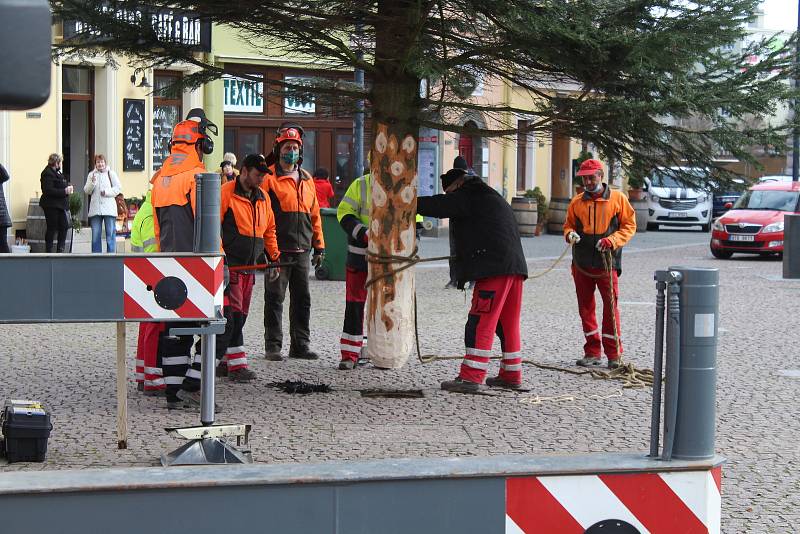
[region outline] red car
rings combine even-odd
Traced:
[[[717,258],[728,259],[735,253],[782,254],[784,235],[784,214],[789,213],[800,214],[800,182],[766,182],[754,186],[744,193],[731,209],[719,217],[712,225],[712,235],[710,245],[712,255]]]

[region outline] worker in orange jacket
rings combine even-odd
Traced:
[[[224,313],[227,321],[224,333],[217,336],[217,358],[224,354],[225,358],[217,367],[217,376],[228,376],[232,381],[242,382],[254,379],[256,375],[248,366],[243,337],[243,328],[248,316],[255,276],[254,270],[240,270],[236,268],[266,262],[277,263],[280,255],[275,232],[275,219],[270,205],[261,187],[268,170],[265,159],[262,155],[251,154],[245,157],[240,174],[221,187],[221,207],[222,241],[227,263],[231,271],[229,284],[226,290]],[[280,275],[279,267],[267,267],[266,272],[267,281],[275,281]]]
[[[604,175],[601,161],[590,159],[582,163],[577,174],[583,177],[584,192],[573,197],[568,207],[563,231],[566,240],[574,245],[572,270],[585,340],[583,357],[576,362],[578,366],[593,367],[601,364],[601,350],[605,352],[610,369],[619,367],[623,351],[622,346],[620,318],[617,303],[618,291],[618,277],[621,273],[621,259],[622,247],[632,238],[636,231],[635,213],[628,200],[621,192],[613,190],[602,182]],[[602,336],[595,315],[595,288],[599,289],[603,303]]]
[[[170,144],[170,155],[152,179],[151,199],[154,213],[154,230],[160,252],[192,252],[194,243],[195,194],[196,189],[195,174],[207,172],[202,162],[202,156],[213,152],[213,141],[207,134],[217,134],[217,126],[207,120],[203,109],[195,108],[188,113],[186,119],[175,126]],[[162,365],[166,390],[167,404],[170,409],[185,407],[196,408],[200,407],[200,354],[196,353],[192,362],[191,352],[194,336],[179,336],[175,338],[169,336],[169,328],[187,326],[186,323],[167,323],[162,336]]]
[[[313,180],[310,174],[301,168],[302,160],[303,130],[298,124],[285,123],[278,129],[270,159],[269,175],[262,187],[269,198],[275,216],[277,239],[283,266],[279,277],[273,281],[266,279],[264,320],[265,328],[265,356],[268,361],[282,361],[282,312],[287,286],[291,295],[290,314],[290,341],[289,358],[318,359],[318,355],[310,349],[310,317],[311,301],[309,287],[309,261],[316,267],[320,266],[324,257],[324,246],[319,205]],[[268,269],[266,276],[271,276]]]

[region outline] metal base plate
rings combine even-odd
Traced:
[[[191,440],[174,451],[161,455],[161,466],[196,465],[239,464],[252,463],[252,454],[248,451],[241,451],[225,441],[215,438]]]

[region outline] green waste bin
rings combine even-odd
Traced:
[[[321,266],[315,270],[315,277],[320,280],[345,280],[346,272],[347,240],[347,236],[338,221],[336,208],[320,208],[325,246],[325,258]]]

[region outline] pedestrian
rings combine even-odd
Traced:
[[[203,109],[195,108],[189,111],[186,119],[175,126],[171,142],[170,156],[164,160],[162,167],[153,177],[151,199],[154,211],[154,230],[160,252],[192,252],[194,243],[195,194],[196,189],[195,174],[207,172],[202,162],[202,157],[213,152],[213,140],[209,138],[209,133],[216,135],[218,127],[206,119]],[[170,328],[187,327],[187,323],[167,323],[159,342],[162,349],[162,362],[168,408],[172,409],[184,407],[200,408],[200,354],[196,352],[193,361],[190,356],[194,339],[192,335],[172,337],[168,335]]]
[[[261,263],[262,259],[272,264],[277,263],[280,256],[276,236],[274,214],[261,186],[269,169],[263,156],[253,154],[245,157],[239,177],[221,186],[221,201],[222,242],[227,264],[231,271],[223,310],[226,321],[225,332],[217,337],[217,357],[225,359],[217,366],[217,376],[226,376],[237,383],[255,379],[255,373],[249,368],[243,340],[243,329],[248,316],[255,276],[254,270],[237,270],[236,267],[250,266]],[[267,266],[266,273],[267,283],[276,280],[280,274],[280,268]]]
[[[166,385],[164,379],[159,345],[166,323],[148,322],[140,322],[139,327],[136,358],[136,369],[135,374],[138,390],[143,391],[146,396],[160,396],[165,394]],[[137,212],[132,224],[131,235],[131,248],[133,253],[156,253],[158,249],[155,235],[153,209],[151,201],[151,192],[148,191],[144,201]]]
[[[583,357],[576,362],[578,366],[591,367],[601,365],[601,348],[608,360],[608,367],[612,369],[619,367],[623,352],[619,311],[617,305],[618,291],[618,277],[621,273],[621,259],[622,247],[632,238],[636,231],[635,213],[626,196],[603,183],[604,172],[600,160],[590,159],[582,163],[576,176],[583,176],[584,192],[573,197],[568,207],[563,231],[566,241],[573,244],[572,273],[575,285],[579,311],[585,340]],[[598,327],[595,312],[595,288],[599,289],[603,304],[602,336]]]
[[[9,174],[3,165],[0,163],[0,253],[10,253],[8,242],[8,229],[13,225],[9,214],[3,189],[3,184],[8,181],[10,178]]]
[[[69,225],[69,197],[73,192],[74,188],[61,171],[62,159],[61,155],[54,153],[48,157],[47,165],[41,174],[40,180],[42,192],[39,203],[44,212],[46,224],[45,239],[45,249],[47,253],[53,252],[53,241],[56,237],[56,253],[65,253],[66,235]]]
[[[239,176],[239,172],[236,168],[237,162],[237,158],[235,154],[230,152],[226,152],[223,156],[223,162],[217,170],[216,173],[221,175],[226,174],[227,180],[223,179],[223,184],[233,178],[230,175],[224,172],[224,162],[230,162],[231,166],[231,172],[234,177]]]
[[[317,199],[320,208],[331,208],[331,203],[330,202],[334,196],[334,192],[331,184],[329,180],[329,173],[327,169],[323,167],[315,169],[313,176]]]
[[[234,180],[238,174],[234,173],[234,168],[232,162],[225,160],[220,165],[220,172],[221,182],[223,185],[229,181]]]
[[[284,123],[278,130],[270,158],[269,175],[262,187],[270,199],[275,218],[278,245],[283,265],[278,278],[271,281],[269,269],[265,275],[265,358],[271,361],[280,361],[283,341],[282,326],[283,304],[287,287],[290,293],[290,342],[289,357],[312,360],[320,357],[310,347],[310,319],[311,301],[309,287],[309,261],[315,268],[320,266],[324,258],[324,245],[318,201],[312,178],[302,167],[303,129],[294,123]]]
[[[456,379],[442,382],[441,388],[450,392],[475,393],[480,391],[488,369],[494,335],[498,335],[501,343],[502,357],[498,376],[486,379],[486,385],[518,390],[522,383],[520,325],[520,315],[523,283],[528,274],[517,225],[510,204],[477,176],[469,176],[466,170],[455,168],[440,177],[445,194],[417,198],[417,212],[422,215],[439,218],[449,218],[453,238],[453,274],[457,288],[462,289],[468,281],[475,280],[471,306],[465,328],[465,356]]]
[[[121,191],[121,184],[115,172],[109,168],[104,155],[98,153],[94,159],[95,167],[88,175],[84,187],[84,191],[89,197],[88,217],[92,233],[91,253],[102,253],[102,237],[103,227],[105,227],[106,249],[108,253],[115,253],[116,231],[115,224],[118,211],[116,197]]]

